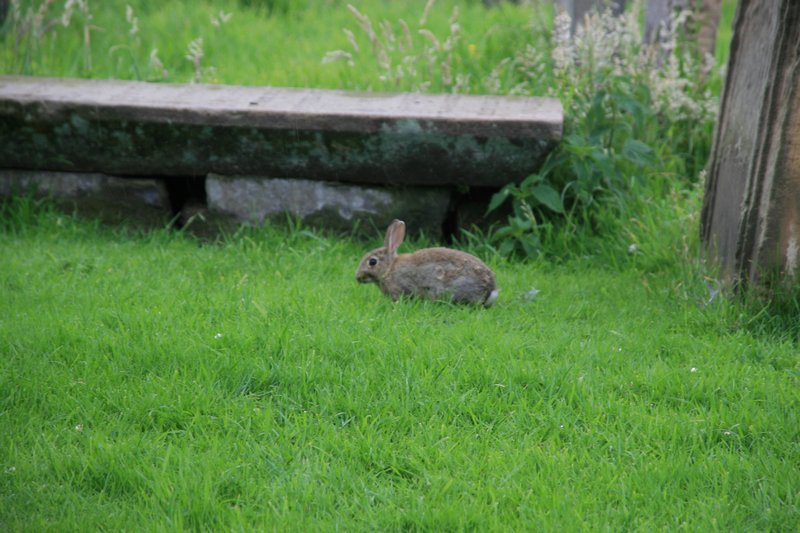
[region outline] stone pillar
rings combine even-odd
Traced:
[[[725,275],[736,280],[758,282],[778,274],[787,280],[795,277],[800,261],[800,3],[796,0],[740,0],[735,20],[728,70],[715,137],[702,214],[701,234],[710,256],[718,258]]]

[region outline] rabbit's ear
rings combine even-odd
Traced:
[[[403,221],[395,219],[390,225],[387,231],[384,245],[393,255],[397,249],[403,241],[405,234],[405,224]]]

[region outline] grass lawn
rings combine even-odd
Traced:
[[[680,257],[665,263],[632,262],[614,269],[578,258],[563,265],[492,261],[502,290],[500,302],[490,310],[414,301],[390,302],[375,287],[357,285],[353,273],[365,245],[304,231],[271,227],[244,231],[218,244],[204,245],[182,234],[115,232],[47,210],[29,215],[27,202],[15,202],[3,210],[0,250],[0,522],[5,530],[169,529],[384,530],[566,530],[585,529],[796,530],[800,524],[800,367],[797,338],[753,325],[754,317],[725,297],[705,307],[707,289]],[[533,287],[542,291],[532,302],[521,297]]]
[[[493,252],[492,240],[476,237],[461,245],[481,256],[497,272],[501,300],[489,309],[408,300],[392,303],[374,287],[355,283],[355,266],[370,244],[290,225],[245,229],[209,244],[177,231],[134,232],[59,213],[22,198],[0,205],[0,531],[177,530],[383,531],[388,530],[561,531],[588,530],[799,531],[800,522],[800,297],[779,302],[739,301],[726,291],[709,302],[715,272],[698,260],[699,189],[695,177],[680,174],[681,138],[692,157],[708,143],[677,121],[663,132],[653,120],[653,157],[619,166],[633,198],[601,193],[586,226],[554,225],[548,243],[567,253],[544,250],[546,259],[508,261]],[[126,20],[124,2],[93,2],[88,47],[83,35],[88,23],[76,10],[70,26],[52,26],[37,39],[7,24],[0,38],[0,73],[124,78],[185,83],[200,73],[204,82],[388,89],[369,43],[343,1],[308,0],[310,8],[273,15],[241,6],[257,0],[204,2],[132,0],[133,12]],[[467,0],[460,2],[460,38],[451,58],[441,53],[437,60],[470,77],[469,92],[483,92],[495,66],[528,44],[549,46],[550,8],[509,5],[490,10]],[[425,2],[387,2],[353,2],[374,21],[407,19],[418,51],[432,45],[416,31]],[[582,145],[572,137],[580,170],[615,153],[611,143]],[[425,27],[442,40],[448,35],[454,0],[440,0]],[[342,27],[352,28],[361,51],[352,68],[345,62],[320,64],[327,51],[352,48]],[[720,42],[727,43],[734,2],[726,0]],[[188,44],[203,37],[200,64],[187,60]],[[550,82],[545,69],[525,74],[544,87]],[[58,1],[43,20],[53,20],[65,7]],[[219,24],[220,11],[234,16]],[[411,241],[402,251],[424,246]]]

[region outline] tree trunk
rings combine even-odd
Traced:
[[[736,280],[756,282],[771,278],[776,274],[786,279],[794,278],[800,263],[800,3],[795,0],[740,0],[736,15],[726,83],[715,138],[703,209],[701,230],[704,243],[711,256],[718,258],[725,274]]]

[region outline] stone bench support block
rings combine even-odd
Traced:
[[[533,173],[562,136],[563,111],[559,100],[542,98],[450,95],[361,93],[323,90],[212,85],[177,85],[107,80],[87,80],[0,76],[0,168],[23,168],[150,176],[201,176],[212,172],[227,175],[254,175],[371,184],[501,186]]]
[[[212,174],[206,178],[207,205],[210,214],[231,216],[242,222],[258,224],[267,219],[285,220],[287,215],[298,217],[306,223],[317,227],[347,232],[360,228],[370,235],[375,235],[375,227],[382,231],[395,218],[402,218],[416,231],[421,230],[431,237],[438,238],[450,203],[450,189],[439,187],[427,187],[393,188],[349,185],[298,179],[278,179],[254,176],[242,176],[228,177]]]
[[[94,173],[84,174],[78,173],[18,170],[0,169],[0,197],[7,197],[21,194],[52,198],[57,206],[69,212],[76,211],[82,215],[95,216],[111,224],[126,222],[138,227],[156,228],[165,226],[172,216],[167,191],[162,181],[154,179],[138,179],[124,178]]]

